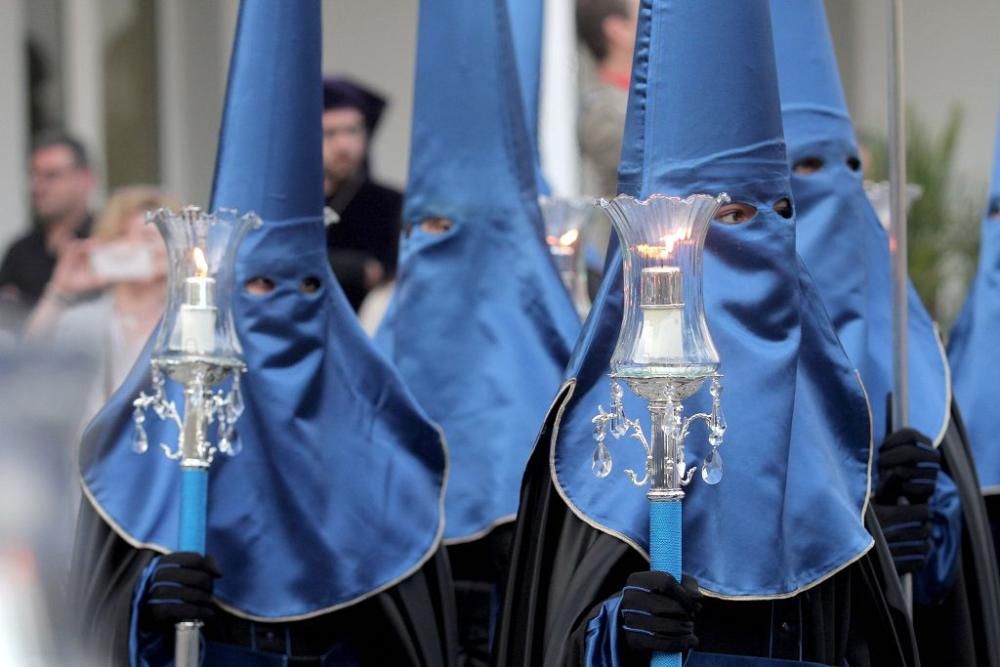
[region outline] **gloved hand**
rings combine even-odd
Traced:
[[[898,574],[914,573],[922,569],[927,562],[932,546],[930,513],[927,503],[908,505],[883,505],[876,503],[872,505],[889,546],[892,558]]]
[[[145,632],[170,631],[177,622],[187,620],[209,620],[214,614],[211,599],[214,581],[222,575],[211,558],[192,552],[175,552],[161,556],[149,583],[140,610],[140,626]]]
[[[929,438],[918,431],[910,428],[904,428],[890,434],[879,447],[877,461],[879,480],[875,495],[875,502],[884,505],[896,505],[902,497],[912,504],[925,504],[934,491],[940,464],[940,454],[933,446]]]
[[[627,662],[648,664],[650,652],[657,651],[672,653],[683,652],[698,645],[698,639],[694,633],[695,618],[702,606],[702,597],[695,579],[685,575],[680,583],[669,573],[657,571],[645,571],[631,574],[623,591],[619,621],[626,655],[635,659]]]

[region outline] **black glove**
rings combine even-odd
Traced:
[[[892,558],[898,574],[914,573],[922,569],[926,563],[932,546],[931,537],[931,525],[929,509],[926,503],[911,505],[883,505],[875,503],[873,506],[880,525],[889,546]]]
[[[627,655],[648,664],[649,654],[654,651],[671,653],[684,652],[699,645],[694,631],[695,616],[700,612],[702,597],[695,579],[685,575],[680,585],[670,573],[655,571],[645,571],[631,574],[623,591],[619,621]]]
[[[875,495],[875,503],[894,506],[902,497],[912,504],[925,504],[934,491],[940,466],[940,454],[933,446],[929,438],[914,429],[904,428],[890,434],[879,448],[877,461],[879,476],[879,481]]]
[[[171,630],[176,623],[185,620],[207,620],[214,616],[211,600],[214,580],[222,575],[210,557],[191,552],[176,552],[161,556],[145,593],[140,612],[140,626],[146,632]]]

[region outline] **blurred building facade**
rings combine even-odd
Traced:
[[[0,247],[27,226],[29,212],[26,194],[25,157],[33,132],[49,127],[61,127],[81,136],[93,152],[106,188],[137,182],[159,183],[186,202],[205,203],[210,188],[219,118],[239,0],[0,0],[0,199],[5,205],[0,221]],[[1000,4],[995,0],[909,0],[906,4],[907,97],[929,123],[943,122],[952,106],[959,103],[966,115],[957,161],[961,174],[971,180],[986,181],[1000,90],[1000,43],[993,34],[1000,23]],[[397,187],[405,183],[408,155],[417,0],[324,0],[325,70],[350,74],[389,95],[390,106],[373,148],[374,172]],[[827,0],[848,96],[858,126],[878,132],[885,128],[885,2],[866,0]],[[548,65],[543,88],[552,92],[547,113],[565,116],[576,75],[571,64]],[[572,119],[543,119],[541,127],[562,128],[563,135],[542,137],[543,154],[547,143],[570,151]],[[551,5],[549,16],[571,21],[573,0],[544,0]],[[570,31],[548,29],[550,41],[565,49]],[[563,191],[578,181],[569,174],[552,178]]]

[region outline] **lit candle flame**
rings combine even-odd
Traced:
[[[559,237],[559,242],[563,245],[569,246],[576,242],[579,236],[579,231],[576,229],[571,229]]]
[[[209,272],[209,267],[204,254],[201,248],[195,247],[193,251],[193,258],[196,269],[196,276],[202,278],[207,277]]]
[[[551,246],[571,246],[576,242],[579,237],[579,230],[575,229],[570,229],[570,230],[557,237],[549,234],[546,238],[547,244]]]
[[[642,256],[660,259],[668,259],[678,243],[689,239],[689,230],[683,229],[677,231],[662,238],[662,245],[658,245],[640,244],[636,246],[637,252]]]

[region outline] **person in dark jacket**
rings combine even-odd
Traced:
[[[327,226],[327,246],[331,265],[351,305],[357,310],[372,287],[391,281],[395,274],[401,224],[402,194],[396,190],[376,182],[371,177],[368,158],[370,143],[386,105],[385,99],[352,81],[342,78],[326,78],[323,87],[323,163],[325,204],[340,218]]]
[[[0,301],[4,310],[19,310],[25,313],[40,300],[53,273],[57,258],[63,250],[89,234],[92,218],[90,210],[90,198],[96,186],[96,179],[86,150],[81,142],[71,136],[59,133],[43,135],[34,143],[30,161],[30,189],[35,224],[29,232],[12,243],[0,264]]]

